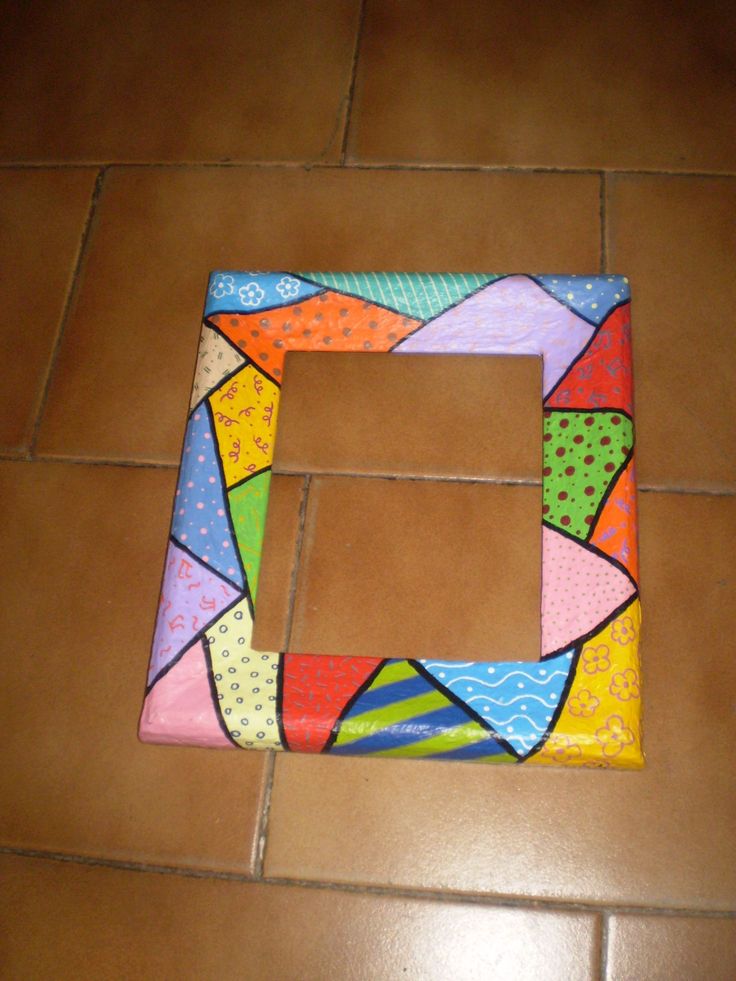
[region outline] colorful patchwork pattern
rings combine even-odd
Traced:
[[[617,276],[504,276],[476,274],[217,272],[210,281],[140,733],[147,741],[205,746],[548,765],[637,768],[641,766],[638,565],[629,281]],[[539,663],[485,663],[328,656],[254,651],[251,639],[281,380],[288,350],[418,353],[536,354],[544,363],[542,646]]]

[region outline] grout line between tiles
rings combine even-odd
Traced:
[[[97,175],[91,196],[86,219],[80,239],[76,259],[51,353],[40,393],[34,422],[29,443],[29,456],[34,456],[40,428],[46,408],[51,384],[67,325],[70,318],[72,307],[78,291],[81,271],[87,252],[98,203],[101,195],[106,172],[106,168],[102,166]]]
[[[311,485],[311,475],[307,474],[303,476],[303,485],[299,513],[293,564],[291,572],[285,634],[285,650],[291,650],[291,639],[298,578],[298,574],[305,531],[309,493]]]
[[[249,874],[187,867],[161,865],[55,852],[11,846],[0,846],[0,854],[125,871],[154,874],[172,875],[184,878],[204,879],[252,884],[321,890],[421,901],[470,904],[485,906],[556,912],[583,913],[608,916],[619,915],[656,916],[663,918],[684,917],[710,919],[736,919],[736,909],[713,910],[678,907],[634,906],[623,904],[580,902],[571,900],[475,893],[452,890],[446,891],[416,888],[375,886],[371,885],[273,876],[256,879]]]
[[[601,171],[600,176],[599,202],[600,220],[600,273],[606,273],[608,265],[607,244],[607,180],[605,171]]]
[[[540,486],[542,481],[538,479],[455,476],[420,474],[398,474],[386,472],[317,471],[310,471],[308,475],[301,471],[281,469],[274,470],[275,475],[292,476],[302,476],[326,478],[372,479],[396,481],[409,481],[482,484],[489,484],[509,486]]]
[[[637,491],[645,493],[659,493],[700,496],[717,497],[731,497],[736,496],[736,489],[717,489],[703,488],[681,487],[671,487],[662,485],[644,484],[637,484]]]
[[[64,162],[31,160],[7,161],[0,162],[0,169],[80,169],[101,168],[105,170],[112,168],[162,169],[290,169],[294,170],[329,169],[343,169],[393,171],[417,171],[539,174],[600,175],[601,169],[592,167],[566,167],[544,166],[423,163],[418,162],[400,163],[375,163],[346,160],[344,165],[316,160],[308,161],[195,160],[187,161],[137,161],[109,160]],[[605,168],[608,175],[732,179],[736,178],[736,171],[678,171],[659,169],[615,168]]]
[[[608,947],[609,921],[609,913],[604,910],[601,917],[600,944],[600,960],[599,965],[600,981],[606,981],[607,971]]]
[[[268,825],[275,767],[275,751],[269,749],[265,769],[263,800],[259,820],[256,844],[256,853],[254,865],[254,877],[257,881],[262,879],[267,838]]]
[[[29,453],[18,455],[0,453],[0,460],[11,462],[41,464],[52,464],[82,466],[147,469],[158,470],[178,470],[179,463],[165,463],[149,461],[139,461],[63,456],[33,455]]]
[[[352,64],[350,84],[348,90],[348,97],[340,158],[340,164],[343,168],[346,164],[348,144],[356,82],[360,48],[362,38],[365,16],[366,0],[361,0],[360,5]]]
[[[302,471],[278,469],[273,474],[286,476],[378,479],[402,481],[406,480],[436,482],[482,484],[509,486],[539,486],[543,481],[535,480],[434,475],[377,473],[367,473],[340,471],[311,472],[307,474]],[[123,460],[66,456],[33,455],[27,453],[0,452],[0,461],[11,463],[35,463],[105,467],[117,467],[160,470],[178,470],[179,462],[166,463],[150,461]],[[736,489],[684,487],[638,483],[637,488],[638,492],[714,497],[736,497]]]

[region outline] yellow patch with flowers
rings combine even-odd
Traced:
[[[552,732],[540,751],[528,760],[528,764],[559,764],[594,767],[640,768],[643,764],[640,734],[640,672],[637,642],[641,623],[640,603],[637,597],[617,618],[582,647],[569,695]]]

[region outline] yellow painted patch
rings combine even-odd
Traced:
[[[617,619],[584,645],[569,695],[553,731],[541,751],[528,760],[529,764],[562,764],[574,766],[627,768],[636,769],[643,765],[640,719],[641,696],[638,646],[641,617],[640,601],[636,598]]]
[[[270,466],[272,461],[278,409],[279,388],[252,364],[248,364],[240,371],[226,381],[210,395],[209,400],[215,422],[215,429],[227,487],[231,487],[251,474],[257,473]]]
[[[271,749],[282,749],[276,717],[277,681],[280,654],[255,651],[251,648],[252,621],[247,601],[243,600],[227,611],[206,632],[220,714],[231,737],[242,748]]]

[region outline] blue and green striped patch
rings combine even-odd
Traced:
[[[486,729],[422,675],[407,661],[388,661],[367,689],[359,697],[341,721],[331,752],[344,755],[366,755],[478,760],[507,755],[505,750]]]

